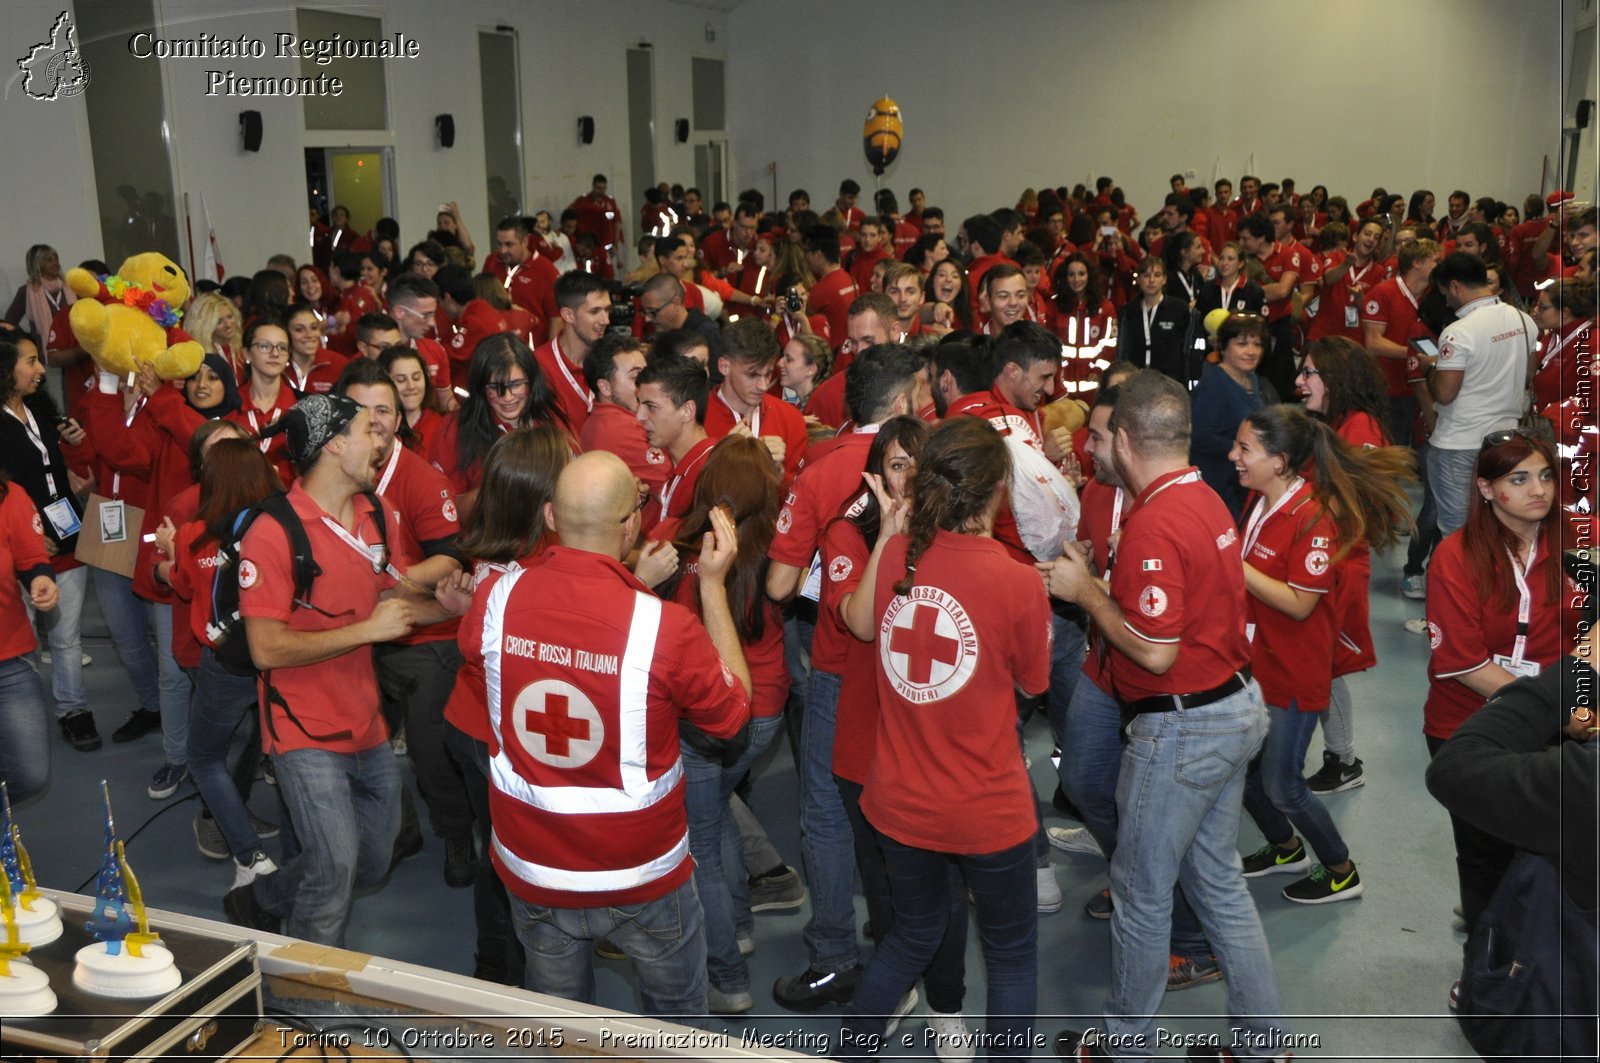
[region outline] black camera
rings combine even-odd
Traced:
[[[793,314],[798,314],[802,311],[804,304],[803,300],[796,288],[790,288],[787,292],[785,298],[785,307],[788,313]]]
[[[631,335],[635,312],[634,301],[643,293],[643,284],[626,284],[610,279],[606,284],[612,300],[609,309],[607,330],[608,334]]]

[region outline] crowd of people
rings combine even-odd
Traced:
[[[730,206],[673,185],[647,190],[632,269],[621,210],[600,174],[566,212],[502,218],[484,259],[453,203],[406,253],[393,218],[359,235],[342,207],[314,220],[306,261],[278,254],[253,276],[201,284],[181,323],[207,353],[188,379],[103,372],[78,344],[58,252],[37,244],[0,339],[0,544],[19,580],[0,592],[0,775],[20,801],[49,785],[50,715],[75,750],[103,742],[84,693],[81,619],[91,584],[130,683],[118,744],[159,732],[165,757],[147,792],[164,801],[194,780],[198,850],[237,869],[220,909],[235,923],[341,946],[355,895],[420,848],[423,823],[443,840],[446,883],[472,889],[478,977],[592,1001],[594,951],[630,957],[646,1012],[695,1023],[752,1010],[753,912],[804,907],[807,966],[771,987],[781,1008],[845,1007],[839,1057],[874,1054],[923,993],[939,1059],[1030,1055],[1038,1012],[1037,918],[1065,906],[1050,847],[1104,855],[1111,883],[1082,900],[1112,931],[1104,1025],[1056,1037],[1063,1059],[1148,1058],[1162,994],[1225,978],[1235,1041],[1203,1058],[1284,1059],[1296,1043],[1246,878],[1291,874],[1282,896],[1306,906],[1349,902],[1371,887],[1322,797],[1366,783],[1347,678],[1378,663],[1368,619],[1371,553],[1407,544],[1404,594],[1426,600],[1428,756],[1502,691],[1572,653],[1587,590],[1561,571],[1561,550],[1592,531],[1595,208],[1562,193],[1504,202],[1377,190],[1360,202],[1250,177],[1172,192],[1144,222],[1112,181],[1035,192],[951,226],[921,189],[871,199],[849,179],[820,213],[803,189],[772,210],[754,190]],[[1452,813],[1462,919],[1471,932],[1520,844],[1499,818]],[[762,754],[786,737],[799,785],[799,853],[780,854],[761,821],[789,813],[762,798]],[[1019,739],[1034,713],[1046,716],[1060,769],[1054,793],[1035,793]],[[984,955],[985,1002],[964,997],[969,910]],[[274,790],[275,823],[247,804],[261,778]],[[103,547],[118,526],[138,547],[112,563]],[[48,644],[49,702],[38,674],[36,628]],[[1267,844],[1240,852],[1246,811]],[[869,917],[864,943],[854,915],[858,882]],[[1304,771],[1321,723],[1322,768]],[[1047,807],[1082,823],[1045,829]]]

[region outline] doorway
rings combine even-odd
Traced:
[[[308,201],[327,221],[334,206],[344,206],[350,214],[349,227],[357,233],[369,232],[378,219],[394,214],[393,150],[389,147],[352,147],[348,148],[309,148],[305,150],[305,167]]]

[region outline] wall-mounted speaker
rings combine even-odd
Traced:
[[[261,147],[263,135],[263,125],[261,112],[254,110],[240,111],[239,121],[244,150],[251,152],[258,152]]]
[[[435,119],[438,143],[441,148],[452,148],[455,140],[455,126],[452,114],[439,114]]]
[[[685,143],[689,140],[690,127],[690,123],[688,119],[681,118],[676,120],[674,124],[675,138],[677,143]]]
[[[586,145],[593,143],[595,132],[595,122],[592,116],[579,116],[578,121],[578,135],[579,143]]]
[[[1596,101],[1589,99],[1581,99],[1578,103],[1575,115],[1575,124],[1579,130],[1589,127]]]

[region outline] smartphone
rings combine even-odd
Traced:
[[[1116,234],[1118,230],[1114,225],[1108,225],[1104,226],[1101,226],[1098,231],[1100,236],[1112,236]]]
[[[1421,353],[1430,357],[1437,357],[1439,352],[1438,348],[1434,341],[1428,338],[1418,338],[1410,341],[1410,346]]]

